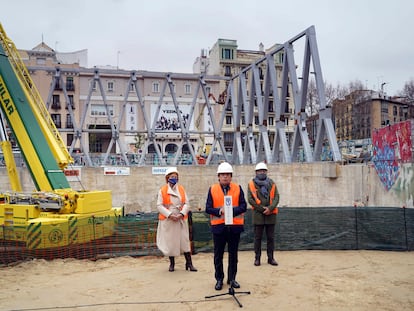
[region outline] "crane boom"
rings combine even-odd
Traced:
[[[36,187],[40,191],[50,191],[56,189],[65,189],[70,187],[62,169],[67,164],[70,157],[66,156],[64,150],[68,150],[61,147],[62,141],[55,127],[50,125],[53,123],[38,92],[16,50],[13,43],[8,39],[3,29],[0,25],[0,72],[0,95],[1,107],[10,127],[15,135],[18,144],[27,163]],[[41,110],[42,105],[47,112]]]
[[[29,193],[23,193],[19,190],[18,185],[13,184],[17,175],[13,166],[14,161],[8,161],[7,166],[14,193],[0,193],[0,239],[25,242],[27,247],[32,249],[56,247],[82,243],[112,235],[117,218],[122,214],[122,207],[112,207],[112,198],[110,190],[94,191],[76,191],[72,189],[64,173],[64,168],[73,161],[56,127],[12,41],[8,38],[0,23],[0,107],[9,127],[14,135],[36,187],[37,191]],[[8,152],[8,156],[13,156],[5,134],[1,145]]]
[[[68,151],[43,101],[29,74],[29,73],[20,56],[14,44],[7,36],[1,24],[0,25],[0,41],[3,49],[2,54],[6,54],[17,78],[19,79],[22,89],[26,96],[38,123],[47,139],[50,149],[54,154],[54,156],[58,163],[60,168],[64,168],[69,164],[73,163],[73,160]]]

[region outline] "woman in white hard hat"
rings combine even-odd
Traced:
[[[268,168],[265,162],[259,162],[255,168],[255,177],[248,183],[248,201],[252,208],[252,218],[254,229],[254,245],[255,257],[254,266],[260,266],[261,246],[263,232],[265,231],[267,243],[267,252],[268,264],[275,266],[279,265],[274,258],[274,235],[276,220],[276,216],[278,212],[279,194],[275,182],[267,176]]]
[[[166,170],[165,176],[166,184],[159,189],[157,201],[157,208],[159,212],[159,218],[157,232],[157,246],[164,255],[169,257],[170,262],[169,271],[171,272],[175,270],[175,257],[183,253],[186,259],[185,270],[196,271],[198,270],[193,266],[191,256],[191,249],[189,237],[188,214],[190,210],[187,195],[183,186],[178,184],[179,176],[178,171],[176,167],[171,167]]]
[[[215,290],[221,290],[223,286],[224,273],[223,264],[223,257],[225,248],[227,243],[228,255],[228,264],[227,283],[232,288],[240,288],[240,284],[236,280],[238,257],[238,247],[241,233],[244,229],[244,214],[247,208],[247,204],[245,200],[244,193],[241,186],[232,182],[233,168],[229,163],[225,162],[220,164],[217,170],[218,179],[218,183],[212,185],[209,189],[206,202],[206,213],[210,215],[210,222],[214,245],[214,255],[215,277],[216,281]],[[227,215],[225,210],[229,211]]]

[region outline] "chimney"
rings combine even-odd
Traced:
[[[259,51],[262,52],[264,51],[264,46],[262,42],[260,42],[259,47]]]

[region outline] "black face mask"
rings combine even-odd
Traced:
[[[257,174],[256,176],[258,180],[266,180],[267,176],[267,174],[265,173],[259,173],[261,174]]]

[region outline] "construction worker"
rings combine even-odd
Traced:
[[[169,257],[170,262],[169,271],[172,272],[175,270],[175,257],[183,253],[186,259],[185,270],[196,271],[198,270],[193,266],[191,256],[191,249],[189,237],[188,214],[190,210],[187,195],[183,186],[178,184],[179,178],[177,167],[171,167],[166,170],[165,176],[166,184],[159,189],[157,200],[157,208],[159,212],[159,218],[157,232],[157,246],[164,255]]]
[[[221,290],[223,286],[224,275],[223,262],[224,251],[227,243],[228,253],[228,268],[227,283],[233,288],[240,288],[240,284],[236,280],[238,257],[238,249],[241,233],[244,229],[244,214],[247,208],[247,204],[245,200],[244,193],[241,186],[232,182],[233,167],[228,163],[224,162],[219,165],[217,171],[218,179],[218,183],[214,184],[209,188],[206,203],[206,207],[205,212],[210,215],[211,231],[213,235],[214,249],[214,257],[215,277],[216,281],[215,290]]]
[[[260,266],[262,236],[264,231],[266,232],[267,246],[267,252],[268,264],[276,266],[278,265],[277,261],[274,258],[274,235],[276,220],[276,216],[278,212],[279,194],[278,190],[274,181],[267,176],[268,168],[264,162],[259,162],[255,168],[255,177],[249,182],[248,189],[248,201],[252,208],[252,219],[254,227],[254,247],[255,257],[254,266]]]

